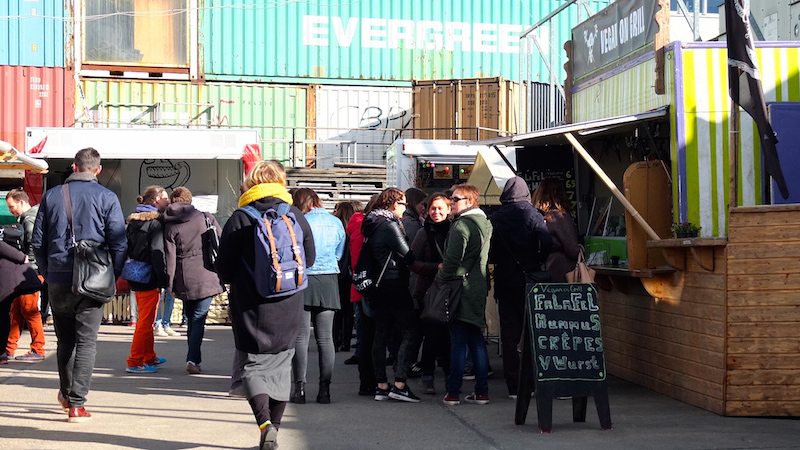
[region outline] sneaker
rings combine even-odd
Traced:
[[[449,406],[455,406],[460,404],[460,400],[458,395],[454,396],[447,394],[443,397],[442,403]]]
[[[174,330],[170,327],[165,327],[164,330],[165,334],[169,336],[181,336],[181,333]]]
[[[359,359],[358,355],[354,354],[351,357],[347,358],[344,362],[345,365],[358,365],[359,363]]]
[[[475,374],[472,368],[473,367],[466,367],[462,378],[464,380],[475,380]]]
[[[200,365],[197,364],[191,361],[187,361],[186,366],[186,372],[189,374],[200,374],[202,371]]]
[[[432,376],[422,376],[423,393],[428,394],[432,395],[435,394],[434,377]]]
[[[387,389],[375,388],[374,400],[379,401],[385,401],[389,399],[389,390]]]
[[[487,404],[490,402],[488,394],[479,394],[473,393],[465,396],[465,402],[474,404],[483,405]]]
[[[156,328],[154,331],[154,335],[157,336],[162,337],[166,337],[170,335],[161,327],[156,327]]]
[[[401,389],[393,385],[388,395],[388,397],[396,400],[408,402],[420,402],[420,398],[413,394],[408,385]]]
[[[139,374],[146,373],[153,373],[158,372],[159,368],[155,366],[143,364],[139,366],[130,366],[126,368],[126,372],[129,373]]]
[[[411,367],[409,373],[408,378],[420,378],[422,375],[422,366],[418,363],[420,362],[416,362],[411,365]]]
[[[4,352],[5,353],[0,354],[0,364],[8,364],[9,358],[8,354]]]
[[[274,425],[270,423],[261,432],[259,450],[272,450],[278,448],[277,440],[277,436],[278,430]]]
[[[78,423],[85,422],[91,420],[91,414],[82,406],[78,407],[70,407],[68,411],[68,423]]]
[[[166,358],[161,357],[157,357],[152,361],[147,363],[147,365],[157,367],[162,365],[167,362]]]
[[[30,351],[14,358],[15,360],[22,361],[34,362],[43,361],[46,357],[44,355],[36,353],[32,351]]]
[[[60,405],[65,412],[69,412],[68,411],[70,407],[69,403],[59,390],[57,395],[57,399]]]

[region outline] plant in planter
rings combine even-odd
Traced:
[[[697,237],[701,228],[697,226],[690,222],[684,222],[682,223],[673,223],[671,227],[672,232],[675,238]]]

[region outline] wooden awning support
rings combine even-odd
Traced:
[[[651,239],[657,241],[661,239],[658,235],[636,209],[619,190],[614,183],[592,157],[579,141],[574,137],[572,133],[565,133],[564,135],[580,155],[608,187],[614,195],[637,222],[645,231]]]

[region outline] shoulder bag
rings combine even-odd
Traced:
[[[480,260],[480,252],[478,257],[469,270],[461,277],[451,280],[442,281],[436,279],[428,290],[427,290],[423,299],[423,308],[420,314],[420,318],[424,320],[441,323],[449,323],[453,320],[455,313],[460,305],[465,280],[476,267]],[[485,240],[483,235],[478,228],[481,239],[481,250],[485,244]]]
[[[115,285],[116,283],[111,256],[105,243],[88,240],[76,240],[73,227],[72,207],[68,184],[66,182],[62,188],[71,242],[74,249],[73,261],[73,274],[72,289],[73,293],[85,296],[102,303],[109,303],[116,293]]]
[[[595,270],[588,267],[585,260],[583,248],[580,247],[577,263],[574,270],[566,274],[567,283],[594,283]]]
[[[202,244],[203,264],[205,269],[209,271],[216,272],[216,263],[219,252],[220,240],[216,229],[206,213],[204,211],[203,213],[206,229],[201,236]]]

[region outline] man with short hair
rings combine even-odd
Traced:
[[[84,407],[89,389],[96,356],[96,340],[102,317],[102,303],[85,296],[73,292],[72,281],[74,245],[76,241],[89,240],[106,243],[111,254],[115,276],[119,276],[125,260],[127,249],[124,219],[119,201],[115,194],[98,183],[96,178],[102,169],[99,152],[92,148],[85,148],[76,153],[72,167],[73,173],[65,181],[64,185],[54,187],[43,196],[36,221],[32,243],[40,269],[49,283],[49,295],[58,342],[57,356],[60,384],[58,399],[62,407],[68,411],[68,422],[83,422],[91,419],[91,415]],[[72,230],[69,229],[63,186],[68,186],[72,215]]]
[[[11,308],[11,327],[5,351],[6,358],[32,362],[38,362],[44,360],[45,354],[45,337],[43,329],[43,315],[40,315],[39,306],[40,292],[22,295],[14,299]],[[31,207],[28,194],[21,189],[13,189],[6,194],[6,203],[10,212],[14,215],[22,226],[23,230],[20,250],[28,256],[28,261],[34,270],[38,270],[31,243],[38,207]],[[22,355],[14,357],[18,342],[22,332],[22,323],[26,323],[31,336],[30,351]]]

